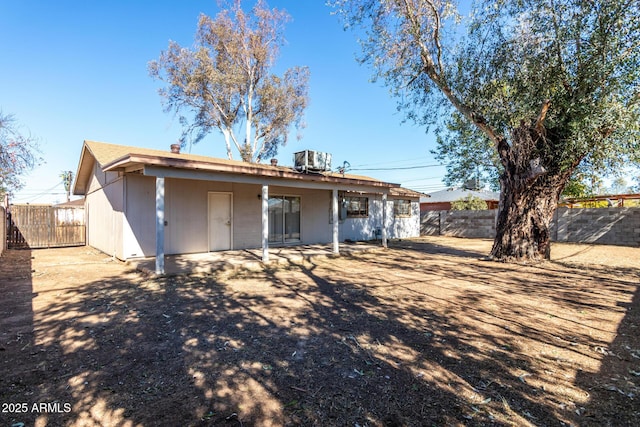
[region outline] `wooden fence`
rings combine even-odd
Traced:
[[[79,206],[67,207],[59,207],[44,205],[11,205],[7,215],[7,247],[11,249],[24,248],[42,248],[72,246],[80,246],[85,245],[85,222],[84,207]]]
[[[7,242],[6,235],[7,227],[2,226],[1,222],[0,225],[0,257],[6,248],[6,244]],[[0,206],[0,221],[4,218],[6,217],[5,210],[4,206]]]

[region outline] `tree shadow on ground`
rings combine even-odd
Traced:
[[[38,381],[39,365],[25,364],[20,362],[38,356],[34,341],[33,317],[32,300],[34,296],[32,281],[32,251],[28,249],[22,250],[6,250],[0,258],[0,292],[2,300],[0,307],[0,403],[8,405],[20,404],[24,401],[16,398],[27,393],[31,383]],[[7,425],[3,419],[8,412],[9,407],[2,407],[0,411],[0,420],[2,425]],[[16,411],[26,410],[20,405]]]
[[[451,246],[441,243],[426,242],[413,240],[390,240],[388,244],[388,248],[397,249],[414,250],[420,252],[424,252],[433,254],[452,255],[467,258],[481,258],[485,257],[489,254],[478,251],[461,249],[460,246]]]
[[[579,371],[576,376],[575,384],[589,393],[589,401],[577,409],[584,421],[581,425],[588,426],[637,426],[640,416],[640,286],[637,286],[631,298],[621,299],[618,303],[619,309],[624,311],[624,315],[615,332],[615,339],[599,349],[603,356],[598,372]],[[616,276],[621,277],[640,283],[640,269],[627,268],[607,269]]]
[[[594,326],[634,283],[622,281],[611,290],[594,280],[577,270],[559,266],[557,270],[470,261],[458,254],[438,258],[416,251],[390,251],[300,263],[257,271],[224,272],[212,276],[151,279],[130,273],[65,288],[62,297],[32,313],[33,349],[17,355],[24,370],[38,371],[26,379],[15,373],[3,380],[21,387],[5,398],[35,402],[70,403],[71,412],[14,414],[10,421],[34,425],[307,425],[557,425],[581,422],[580,405],[568,401],[584,392],[581,383],[565,376],[603,355],[591,350],[608,342],[592,335]],[[594,288],[598,288],[598,304],[584,305]]]

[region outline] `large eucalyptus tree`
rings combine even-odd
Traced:
[[[500,260],[549,258],[550,225],[561,192],[575,169],[584,162],[599,168],[612,168],[624,161],[638,162],[640,86],[640,2],[633,0],[488,0],[474,2],[469,13],[461,14],[453,0],[338,0],[331,3],[345,19],[346,24],[362,30],[362,61],[374,67],[376,76],[382,78],[399,98],[399,103],[409,118],[426,125],[436,124],[443,131],[451,112],[471,124],[489,141],[495,157],[500,163],[501,198],[497,223],[497,233],[490,256]]]
[[[194,47],[188,48],[171,41],[167,50],[162,52],[159,59],[149,63],[149,74],[167,84],[159,91],[166,109],[180,114],[180,121],[184,127],[183,140],[193,135],[192,142],[198,142],[215,129],[223,134],[228,158],[232,159],[236,149],[243,161],[257,162],[276,154],[278,147],[286,142],[291,126],[302,128],[304,111],[308,103],[308,87],[309,71],[307,67],[291,67],[280,76],[270,73],[284,40],[283,32],[288,16],[283,10],[269,9],[263,0],[258,0],[250,14],[244,13],[240,0],[234,0],[214,18],[202,14],[199,18]]]

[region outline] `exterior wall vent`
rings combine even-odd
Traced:
[[[294,153],[294,169],[307,173],[310,172],[322,172],[331,170],[331,154],[328,153],[310,150],[306,150]]]

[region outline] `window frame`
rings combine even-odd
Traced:
[[[276,239],[275,237],[278,233],[272,233],[271,229],[272,225],[270,207],[269,208],[269,235],[268,240],[269,244],[277,245],[296,244],[300,244],[302,241],[302,198],[300,195],[290,194],[270,194],[268,201],[279,199],[283,202],[282,211],[282,218],[277,220],[281,222],[281,239]],[[287,199],[291,205],[295,201],[292,199],[297,199],[298,209],[298,223],[297,232],[293,232],[292,234],[297,234],[298,238],[292,237],[286,237],[288,233],[285,232],[288,230],[286,213],[288,212],[284,208],[284,203]]]
[[[369,218],[369,197],[363,196],[355,196],[345,195],[343,198],[343,202],[345,205],[346,214],[346,218]],[[352,209],[352,205],[355,201],[358,205],[357,209]]]
[[[411,217],[412,215],[412,204],[411,199],[395,199],[393,206],[394,217],[402,218]],[[402,211],[401,209],[402,206]]]

